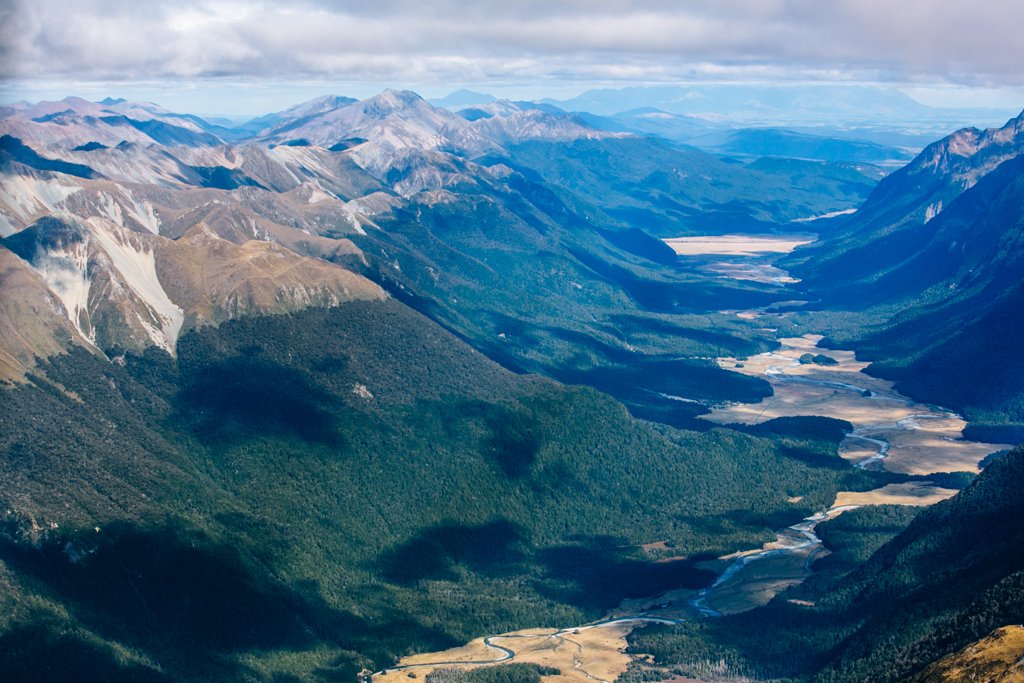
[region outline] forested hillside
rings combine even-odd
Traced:
[[[176,359],[155,348],[141,355],[111,351],[113,363],[81,349],[47,360],[32,383],[5,390],[0,421],[5,457],[0,482],[5,513],[0,559],[3,593],[0,667],[18,681],[48,670],[58,677],[82,670],[96,672],[94,680],[267,678],[286,673],[327,680],[346,679],[363,667],[377,668],[414,649],[440,649],[476,636],[531,625],[584,623],[627,596],[649,595],[669,587],[705,585],[714,575],[693,566],[692,559],[762,542],[776,529],[830,503],[837,487],[868,486],[878,478],[814,459],[834,460],[834,441],[787,443],[717,429],[701,435],[634,420],[623,406],[589,388],[565,387],[541,378],[511,374],[394,300],[234,321],[188,333],[178,342]],[[655,564],[637,544],[666,540],[680,560]]]
[[[903,531],[898,531],[908,520],[906,509],[871,508],[849,512],[821,527],[826,545],[836,553],[816,563],[823,573],[775,598],[768,606],[738,615],[692,623],[676,629],[657,627],[638,632],[630,638],[633,652],[653,653],[657,664],[684,672],[722,660],[734,672],[762,677],[820,681],[899,681],[1002,626],[1024,621],[1024,535],[1018,523],[1024,507],[1020,492],[1024,479],[1024,449],[1019,448],[996,459],[970,486],[953,498],[920,511]],[[763,633],[773,633],[771,643],[765,642]]]
[[[960,131],[927,148],[909,165],[882,181],[861,209],[830,237],[793,253],[782,262],[804,280],[799,287],[825,311],[812,314],[815,324],[830,329],[825,344],[856,348],[859,356],[875,362],[868,371],[896,381],[898,389],[915,397],[959,410],[997,439],[1020,441],[1024,434],[1018,427],[1024,422],[1024,362],[1018,348],[1024,321],[1021,284],[1024,272],[1024,118],[1018,117],[1001,129]]]

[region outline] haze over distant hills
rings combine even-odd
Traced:
[[[590,90],[570,99],[548,101],[570,111],[586,111],[601,115],[611,115],[636,108],[656,108],[671,114],[695,116],[715,121],[770,123],[781,122],[823,125],[828,122],[845,125],[859,124],[872,126],[896,123],[910,123],[947,126],[956,121],[965,122],[977,117],[1005,117],[1009,112],[979,109],[958,110],[929,107],[896,90],[872,86],[826,85],[818,84],[802,85],[719,84],[680,86],[644,86]]]

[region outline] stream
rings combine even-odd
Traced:
[[[723,616],[721,612],[709,606],[706,601],[715,591],[728,583],[733,577],[755,561],[801,552],[807,552],[807,558],[804,563],[804,569],[809,572],[810,566],[816,558],[815,550],[822,547],[822,542],[815,532],[816,527],[821,523],[857,506],[836,506],[827,511],[810,516],[778,532],[777,539],[773,547],[740,555],[733,560],[713,584],[699,591],[697,595],[690,599],[689,604],[703,616],[710,617]]]
[[[914,455],[926,451],[937,453],[946,449],[952,456],[948,463],[924,462],[936,468],[929,472],[950,471],[962,466],[964,456],[956,457],[963,447],[973,465],[978,462],[986,446],[949,435],[949,423],[962,423],[960,416],[942,407],[920,403],[898,393],[890,384],[859,372],[859,364],[847,350],[824,351],[838,357],[840,362],[831,366],[818,367],[801,364],[798,357],[810,350],[817,350],[811,338],[782,339],[783,347],[750,359],[743,367],[747,374],[764,376],[776,390],[759,411],[753,413],[738,405],[712,410],[722,414],[706,416],[718,422],[739,421],[758,422],[785,415],[803,414],[848,418],[855,426],[847,435],[843,444],[869,446],[871,454],[859,458],[853,465],[861,469],[884,469],[895,449],[906,462]],[[733,594],[722,600],[736,611],[736,595],[744,592],[744,575],[750,574],[755,563],[792,556],[789,568],[791,576],[796,562],[804,557],[804,576],[810,574],[810,566],[825,549],[815,531],[817,525],[859,505],[835,503],[830,509],[810,516],[778,532],[776,540],[760,549],[735,556],[715,582],[689,600],[690,606],[705,617],[721,616],[714,600],[724,591]],[[756,586],[748,591],[752,596],[765,596],[764,577],[753,574],[747,581]],[[722,359],[726,367],[735,359]],[[780,580],[780,591],[787,583]],[[933,462],[943,460],[933,455]]]

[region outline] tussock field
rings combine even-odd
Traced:
[[[875,490],[863,492],[841,492],[837,495],[836,506],[893,505],[928,506],[958,494],[958,490],[939,487],[927,483],[913,482],[890,484]]]

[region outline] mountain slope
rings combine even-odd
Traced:
[[[963,130],[929,147],[907,167],[883,180],[862,208],[825,241],[795,252],[782,262],[804,281],[801,286],[830,308],[858,310],[870,326],[851,329],[836,328],[833,341],[854,344],[862,357],[877,361],[871,371],[897,380],[901,391],[962,410],[975,420],[1020,422],[1024,419],[1020,389],[1024,371],[1014,350],[1022,326],[1020,281],[1024,275],[1021,247],[1024,232],[1024,114],[998,130]],[[979,358],[991,359],[993,364],[977,363]]]
[[[349,300],[386,298],[386,294],[364,278],[338,266],[299,256],[270,242],[250,241],[238,246],[219,237],[203,224],[197,224],[177,240],[127,230],[103,218],[46,217],[3,241],[3,245],[26,263],[39,279],[20,277],[11,269],[12,287],[22,283],[20,293],[32,296],[19,306],[13,303],[4,309],[8,326],[36,330],[43,324],[51,329],[45,342],[41,333],[33,334],[34,344],[16,343],[6,352],[24,358],[28,348],[37,348],[43,358],[76,339],[103,351],[117,347],[141,352],[152,344],[173,354],[181,332],[205,324],[215,324],[238,316],[289,312],[312,306],[331,306]],[[77,334],[68,335],[64,325],[45,324],[35,311],[48,301],[50,310],[70,323]],[[15,371],[4,379],[17,379],[24,373]]]
[[[64,312],[62,304],[47,285],[46,281],[25,262],[5,247],[0,247],[0,288],[5,294],[0,300],[0,377],[4,383],[23,377],[36,360],[59,354],[74,340],[85,343]]]
[[[37,380],[6,391],[0,406],[0,492],[5,513],[0,540],[0,667],[16,680],[28,679],[48,662],[73,662],[130,678],[135,669],[158,680],[267,680],[286,673],[314,680],[353,676],[363,665],[375,670],[412,649],[437,650],[488,632],[546,623],[584,623],[627,595],[648,595],[670,585],[698,585],[712,578],[686,561],[653,563],[637,544],[669,538],[681,556],[761,541],[781,522],[797,519],[830,500],[847,473],[810,465],[773,442],[732,432],[686,433],[632,419],[621,405],[592,390],[509,373],[391,298],[261,318],[242,318],[184,334],[173,358],[155,348],[106,360],[77,348],[41,363]]]
[[[795,173],[774,169],[770,173],[731,164],[697,149],[676,149],[662,141],[649,138],[624,137],[600,141],[583,139],[560,144],[543,141],[528,142],[512,147],[509,154],[513,167],[530,169],[556,188],[572,188],[576,196],[565,199],[582,213],[636,226],[658,237],[733,232],[773,232],[793,220],[858,206],[877,180],[844,170],[840,178],[833,177],[834,169],[822,164],[812,171],[805,166]]]
[[[923,511],[905,532],[878,551],[871,560],[840,584],[829,602],[859,611],[866,616],[865,624],[836,651],[831,669],[847,680],[866,676],[895,681],[951,650],[983,637],[1001,624],[1024,621],[1024,570],[1019,561],[1024,555],[1024,534],[1013,522],[1024,510],[1019,491],[1024,479],[1024,450],[1018,449],[991,464],[977,482],[952,499]],[[890,641],[891,647],[881,650],[876,643]]]
[[[843,229],[819,244],[804,248],[793,254],[785,263],[808,281],[808,287],[827,289],[830,273],[835,290],[866,283],[917,255],[922,239],[930,240],[933,233],[927,226],[957,198],[1004,162],[1019,156],[1024,148],[1024,113],[1001,128],[983,131],[963,129],[927,147],[909,164],[882,181],[853,218],[846,222]],[[863,288],[857,292],[885,296],[884,287],[873,293]],[[876,253],[867,251],[882,246]]]
[[[1008,626],[996,630],[984,638],[966,647],[959,652],[949,655],[926,669],[912,679],[914,683],[940,683],[967,680],[985,680],[994,683],[1018,683],[1024,679],[1024,626]]]

